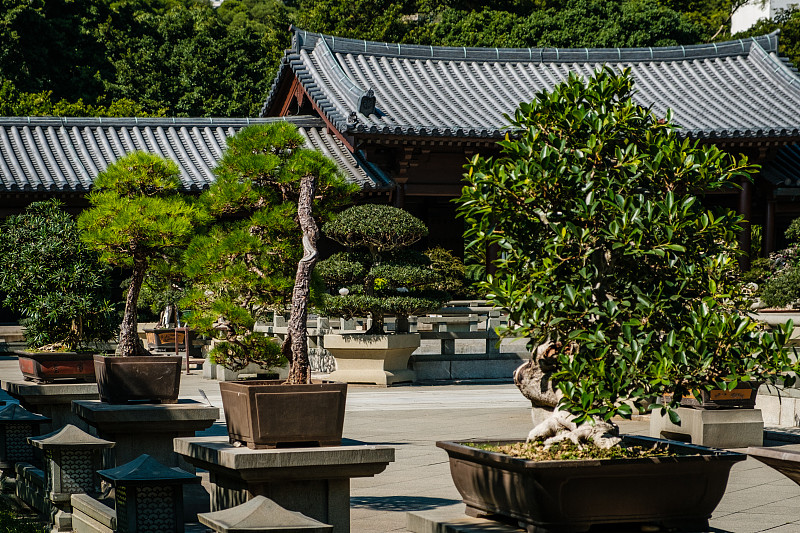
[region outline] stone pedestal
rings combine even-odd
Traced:
[[[354,477],[371,477],[383,471],[390,462],[394,461],[394,447],[368,445],[310,448],[253,449],[231,446],[226,437],[175,438],[175,451],[195,466],[209,471],[212,488],[212,512],[239,505],[258,495],[268,497],[284,508],[298,512],[332,526],[334,533],[349,533],[350,479]]]
[[[94,400],[92,401],[77,401],[73,403],[73,411],[91,427],[98,437],[116,442],[114,450],[114,464],[122,465],[146,453],[165,465],[171,467],[178,467],[194,473],[194,468],[173,451],[173,439],[177,437],[193,437],[195,432],[207,429],[220,417],[219,409],[193,400],[180,400],[175,404],[109,404]]]
[[[689,440],[693,444],[719,448],[741,448],[751,446],[762,446],[764,426],[761,410],[755,409],[718,409],[712,410],[696,409],[680,407],[677,411],[681,419],[681,426],[673,424],[666,415],[662,416],[657,409],[651,413],[650,426],[650,436],[685,441]]]
[[[42,425],[41,432],[46,433],[56,431],[69,424],[75,425],[85,431],[89,429],[87,424],[71,411],[71,402],[77,400],[90,400],[99,398],[98,391],[96,383],[85,383],[81,382],[41,384],[23,381],[7,381],[3,380],[0,385],[9,395],[18,400],[23,407],[30,411],[50,418],[51,422]]]
[[[416,380],[415,372],[409,368],[409,358],[420,345],[420,335],[415,333],[406,334],[378,335],[352,334],[325,334],[324,339],[325,348],[332,354],[336,361],[336,370],[330,374],[330,380],[349,383],[365,383],[386,386],[402,382],[412,382]]]

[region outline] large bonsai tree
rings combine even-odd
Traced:
[[[75,221],[58,200],[32,203],[23,214],[7,217],[0,227],[0,288],[5,306],[21,314],[27,344],[30,348],[60,351],[72,351],[87,347],[94,342],[104,342],[113,338],[116,330],[114,305],[109,301],[109,269],[98,261],[98,255],[83,244]]]
[[[511,323],[502,334],[531,338],[532,359],[515,373],[516,382],[534,405],[557,409],[555,415],[533,430],[530,437],[577,438],[615,432],[609,420],[616,415],[630,415],[634,403],[672,392],[673,402],[663,407],[674,421],[680,421],[674,408],[685,393],[716,388],[731,389],[742,381],[775,381],[783,373],[796,369],[783,348],[788,330],[768,331],[748,317],[737,287],[736,244],[741,217],[729,212],[712,213],[698,199],[707,192],[733,187],[751,171],[745,159],[737,160],[715,148],[682,139],[668,112],[664,120],[633,101],[633,82],[628,72],[618,74],[606,68],[587,80],[572,75],[549,92],[539,93],[531,104],[522,104],[510,119],[511,131],[501,145],[499,159],[473,158],[460,199],[460,213],[466,220],[469,246],[485,249],[495,244],[501,252],[495,262],[496,273],[481,284],[493,304],[508,309]],[[597,442],[613,445],[614,437]]]
[[[161,257],[173,249],[187,244],[196,226],[204,220],[204,213],[179,192],[180,183],[178,167],[175,163],[156,155],[142,152],[134,152],[120,159],[97,176],[89,200],[92,207],[80,214],[78,220],[83,242],[101,254],[101,259],[115,266],[132,269],[132,274],[126,297],[117,353],[126,356],[149,355],[139,339],[137,329],[137,304],[143,280],[152,259]]]
[[[408,316],[437,310],[449,298],[446,292],[432,288],[441,278],[430,266],[431,260],[420,252],[406,249],[429,233],[422,221],[405,211],[390,206],[366,204],[352,207],[341,213],[323,227],[325,235],[347,247],[348,251],[335,254],[318,265],[318,271],[334,294],[325,294],[322,305],[325,312],[347,318],[369,314],[372,322],[367,334],[384,334],[384,316],[394,314],[397,318],[397,331],[408,331]],[[337,294],[341,288],[347,289],[347,294]]]
[[[316,219],[324,220],[348,202],[356,186],[348,184],[338,172],[335,163],[318,152],[304,148],[305,139],[292,124],[281,122],[272,124],[249,126],[227,140],[227,149],[216,171],[217,180],[200,199],[218,222],[207,232],[194,238],[186,254],[187,273],[193,282],[193,289],[184,301],[185,307],[193,309],[189,323],[199,331],[222,338],[210,354],[218,362],[236,370],[253,361],[264,367],[272,367],[291,362],[289,383],[307,383],[310,379],[306,328],[307,310],[311,286],[311,274],[317,259],[316,243],[319,233]],[[255,324],[276,310],[281,311],[290,307],[291,311],[286,340],[280,347],[270,338],[255,332]]]

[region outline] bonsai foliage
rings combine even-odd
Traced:
[[[316,260],[316,219],[325,220],[335,210],[346,204],[355,189],[339,175],[335,163],[318,152],[304,148],[305,139],[293,125],[284,122],[245,128],[228,140],[228,147],[216,171],[217,180],[200,199],[218,222],[206,233],[195,237],[186,254],[186,272],[194,284],[183,304],[193,310],[189,321],[197,330],[221,339],[210,355],[218,362],[234,369],[241,369],[251,361],[265,367],[279,366],[291,360],[290,383],[306,383],[310,378],[306,333],[306,314],[310,291],[311,271]],[[270,338],[255,332],[255,325],[274,311],[285,309],[291,305],[292,310],[286,342],[280,347]]]
[[[585,81],[573,74],[550,92],[539,93],[531,104],[522,104],[509,121],[514,131],[501,144],[502,155],[496,160],[477,156],[470,164],[458,209],[467,222],[468,246],[484,250],[495,244],[500,250],[496,274],[480,284],[494,304],[510,311],[510,325],[501,334],[531,338],[532,362],[514,376],[538,403],[572,413],[569,422],[577,425],[631,414],[631,403],[673,392],[667,411],[677,421],[676,406],[682,395],[691,391],[734,388],[741,381],[775,381],[780,374],[796,369],[783,348],[789,329],[768,332],[746,315],[746,302],[737,289],[736,240],[741,218],[729,212],[713,213],[701,205],[699,197],[708,192],[736,186],[739,179],[749,179],[747,161],[681,138],[668,113],[664,121],[632,100],[634,84],[628,72],[618,74],[606,68]]]
[[[430,266],[430,259],[423,254],[406,248],[426,235],[428,231],[423,222],[407,212],[390,206],[367,204],[351,207],[323,226],[323,232],[333,240],[347,247],[349,251],[337,253],[318,264],[318,272],[335,294],[324,294],[322,305],[325,312],[347,318],[370,314],[373,323],[367,334],[383,334],[385,315],[395,315],[398,320],[398,331],[408,331],[407,316],[436,311],[448,298],[447,292],[432,288],[441,278]],[[348,295],[338,295],[340,288],[348,288]]]
[[[101,254],[101,259],[115,266],[133,269],[127,293],[117,352],[124,356],[149,355],[137,335],[137,304],[144,277],[152,260],[171,254],[174,249],[187,244],[197,224],[204,220],[203,213],[179,193],[179,170],[175,163],[153,154],[134,152],[122,158],[99,174],[89,198],[92,207],[81,214],[78,219],[83,241]]]
[[[6,218],[0,227],[0,255],[3,259],[0,269],[0,292],[4,294],[3,304],[21,314],[27,345],[32,348],[40,348],[46,345],[53,349],[72,351],[87,347],[91,342],[105,342],[113,338],[116,330],[114,306],[109,302],[108,268],[99,263],[97,254],[89,250],[81,241],[76,223],[57,200],[32,203],[24,213]]]
[[[785,249],[772,253],[768,260],[763,260],[758,263],[754,262],[754,268],[762,267],[761,272],[765,280],[758,292],[765,305],[772,307],[784,307],[800,300],[800,218],[792,221],[785,235],[791,244]]]

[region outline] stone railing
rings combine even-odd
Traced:
[[[420,333],[421,346],[413,355],[410,363],[419,380],[498,379],[510,379],[514,369],[528,357],[524,342],[502,345],[494,328],[508,323],[508,317],[498,309],[487,306],[484,301],[452,301],[436,312],[424,317],[409,317],[410,332]],[[369,318],[344,319],[312,316],[307,323],[312,370],[320,372],[332,372],[335,368],[335,362],[325,348],[324,336],[329,333],[366,331],[371,326]],[[276,314],[271,322],[258,326],[257,330],[281,339],[286,337],[286,317]],[[389,317],[386,322],[387,331],[394,331],[394,319]]]

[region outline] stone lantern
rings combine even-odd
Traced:
[[[182,485],[200,481],[199,477],[179,469],[166,467],[145,453],[132,461],[118,467],[99,471],[99,475],[110,482],[115,488],[115,501],[117,525],[117,533],[131,533],[149,531],[157,531],[161,533],[184,533],[183,494]]]
[[[113,447],[115,443],[92,436],[74,425],[68,424],[58,431],[41,436],[28,439],[31,445],[43,450],[45,455],[45,478],[48,497],[53,503],[68,503],[72,494],[93,494],[99,492],[99,485],[95,472],[104,466],[102,460],[103,450]]]
[[[329,533],[333,532],[333,526],[321,522],[294,511],[289,511],[263,495],[259,495],[244,503],[235,507],[215,512],[198,514],[198,519],[200,523],[209,527],[219,533],[236,533],[240,532],[257,533],[279,532],[284,533]]]
[[[36,460],[33,447],[28,443],[28,438],[39,434],[40,425],[50,422],[50,418],[30,412],[15,403],[0,409],[0,469],[4,474],[9,473],[13,476],[15,463],[22,462],[34,463]]]
[[[43,498],[44,508],[50,516],[57,531],[72,531],[72,510],[70,499],[72,494],[95,494],[99,492],[99,479],[94,473],[103,466],[102,456],[104,450],[114,446],[113,442],[94,437],[74,425],[68,424],[59,430],[42,436],[27,438],[31,445],[42,450],[45,456]]]

